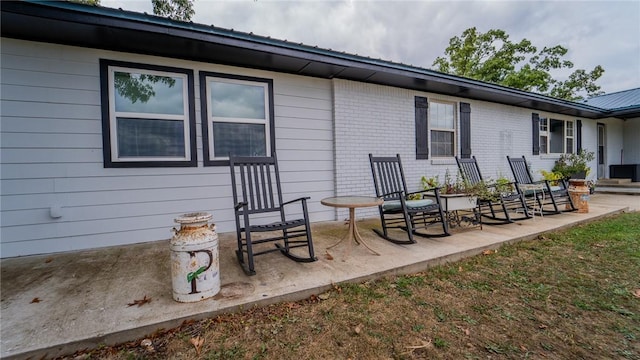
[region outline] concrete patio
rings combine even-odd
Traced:
[[[275,252],[256,259],[257,276],[247,277],[236,262],[234,253],[235,235],[229,233],[219,234],[220,271],[222,290],[214,298],[194,303],[178,303],[173,300],[169,259],[169,241],[164,241],[78,252],[5,259],[1,260],[1,358],[53,357],[84,349],[136,339],[162,328],[172,328],[189,319],[199,319],[223,313],[284,301],[296,301],[326,291],[333,283],[362,281],[388,275],[403,274],[421,271],[435,265],[478,254],[487,249],[495,249],[505,243],[535,238],[539,234],[576,225],[624,211],[637,211],[640,207],[640,195],[596,194],[591,196],[589,213],[581,214],[576,212],[540,217],[507,225],[495,226],[485,225],[482,230],[475,228],[456,231],[453,236],[442,238],[418,238],[418,243],[410,246],[395,245],[376,236],[370,229],[378,226],[378,218],[358,221],[361,235],[383,256],[376,256],[361,246],[354,246],[349,255],[345,256],[346,247],[341,245],[331,250],[331,256],[327,255],[326,248],[344,235],[347,229],[342,221],[313,224],[314,242],[318,261],[313,263],[296,263]],[[127,306],[145,296],[152,300],[141,306]]]

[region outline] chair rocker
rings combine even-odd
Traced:
[[[534,181],[524,155],[520,158],[511,158],[507,155],[507,159],[511,168],[516,184],[519,193],[523,194],[528,201],[536,203],[542,214],[558,214],[564,211],[575,211],[576,209],[568,192],[568,187],[565,180],[560,180],[558,186],[552,186],[549,181],[545,180]],[[542,191],[533,191],[521,188],[522,184],[537,184],[542,187]],[[562,205],[565,205],[565,210],[562,210]],[[552,206],[552,210],[546,209]],[[530,205],[529,209],[533,209]]]
[[[369,156],[376,196],[382,198],[384,202],[379,208],[382,230],[373,229],[379,236],[393,243],[400,244],[415,244],[414,235],[429,237],[441,237],[450,235],[445,215],[440,204],[439,188],[435,188],[409,193],[407,189],[404,175],[399,154],[394,157],[375,157],[369,154]],[[390,229],[401,229],[407,233],[408,240],[392,238],[389,232]],[[433,234],[420,231],[439,224],[442,226],[442,233]],[[420,196],[419,200],[411,200],[416,195]]]
[[[237,237],[237,246],[236,255],[240,264],[247,275],[255,275],[254,257],[260,255],[276,251],[280,252],[291,259],[298,262],[312,262],[317,260],[314,254],[311,231],[309,221],[307,206],[308,196],[285,202],[282,201],[281,185],[276,156],[271,157],[230,157],[229,161],[230,165]],[[292,218],[285,214],[285,206],[298,202],[301,206],[301,213],[299,218]],[[292,253],[291,249],[305,247],[308,255],[300,256]],[[258,245],[274,241],[275,248]],[[262,236],[253,237],[257,233],[266,233]],[[275,222],[265,223],[275,218]]]
[[[480,215],[492,220],[491,224],[495,225],[512,223],[517,220],[529,219],[531,216],[528,211],[524,195],[518,192],[514,182],[507,184],[486,183],[487,188],[493,192],[495,196],[488,198],[477,198]],[[484,182],[475,155],[471,158],[460,158],[456,156],[455,158],[461,175],[464,180],[473,186]],[[503,185],[510,186],[513,190],[509,192],[506,191],[502,192],[498,187]],[[509,213],[519,213],[520,211],[524,215],[514,216]]]

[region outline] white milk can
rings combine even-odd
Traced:
[[[180,225],[180,230],[173,228],[174,234],[170,242],[171,256],[171,266],[173,293],[174,300],[181,302],[196,302],[216,295],[220,290],[218,243],[218,238],[214,224],[208,225],[212,215],[205,212],[199,212],[185,214],[173,220]]]

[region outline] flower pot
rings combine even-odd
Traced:
[[[440,194],[440,199],[443,210],[447,212],[459,210],[474,209],[477,205],[477,196],[465,194]]]

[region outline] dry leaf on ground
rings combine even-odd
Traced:
[[[190,339],[191,344],[193,345],[196,351],[196,353],[199,357],[201,349],[204,342],[204,338],[200,337],[196,337]]]
[[[38,303],[42,301],[37,297],[36,297],[32,299],[30,303]]]
[[[147,303],[151,302],[152,298],[148,298],[146,297],[148,296],[144,295],[143,299],[137,300],[135,300],[131,303],[126,304],[130,307],[131,306],[137,305],[139,307]]]

